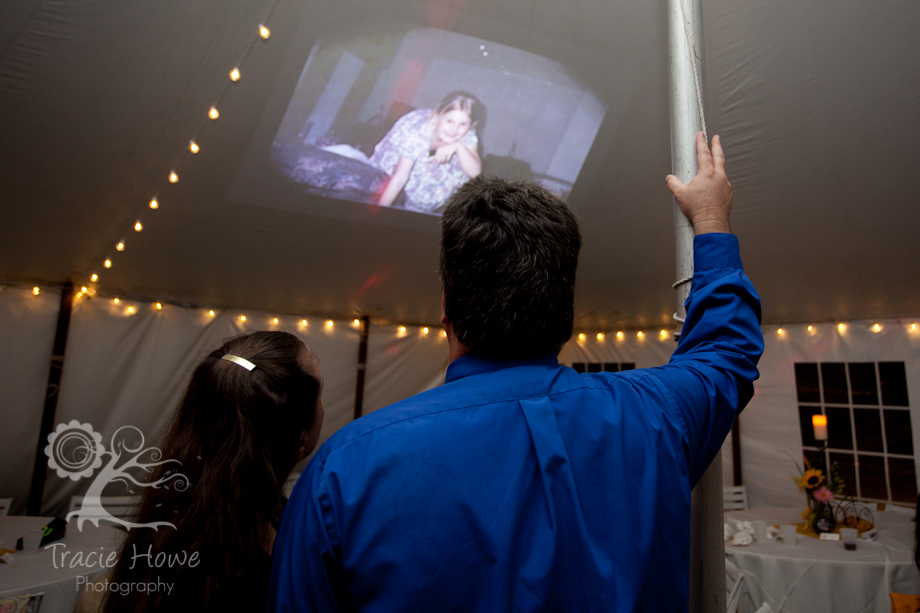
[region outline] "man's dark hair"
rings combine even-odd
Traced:
[[[577,219],[564,202],[541,186],[531,183],[513,183],[498,179],[477,177],[462,186],[451,196],[441,221],[440,273],[445,297],[445,311],[457,339],[472,351],[491,359],[509,359],[535,356],[551,351],[558,352],[572,334],[577,261],[581,240]]]

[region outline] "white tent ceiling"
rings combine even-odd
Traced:
[[[437,27],[521,49],[560,62],[607,107],[607,114],[569,200],[582,219],[585,242],[578,279],[577,328],[666,326],[674,309],[671,203],[662,179],[670,171],[665,3],[535,0],[281,0],[271,16],[269,41],[256,39],[256,27],[272,9],[273,0],[7,0],[0,5],[0,281],[83,284],[92,272],[100,272],[99,294],[123,295],[215,307],[232,306],[295,314],[360,315],[411,323],[436,323],[440,314],[436,217],[400,224],[404,211],[380,211],[383,224],[229,202],[227,191],[262,122],[277,121],[276,101],[289,99],[313,41],[352,24],[395,19],[422,27]],[[920,156],[920,5],[913,0],[817,0],[744,3],[704,0],[705,86],[709,131],[724,136],[735,195],[734,229],[741,239],[746,267],[763,298],[766,323],[809,322],[920,314],[920,242],[916,238],[920,209],[916,177]],[[227,75],[253,41],[239,80],[220,99],[221,118],[197,128],[227,83]],[[181,155],[193,135],[203,147],[198,156]],[[153,193],[160,193],[161,209],[152,212],[145,205]],[[182,180],[172,187],[164,179],[174,167]],[[138,217],[146,227],[139,235],[130,230]],[[116,255],[114,244],[126,238],[127,251]],[[110,272],[100,268],[106,256],[115,260]]]

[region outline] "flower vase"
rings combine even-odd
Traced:
[[[835,529],[836,523],[833,510],[829,504],[822,503],[812,500],[812,512],[810,516],[810,528],[817,534],[831,532]]]

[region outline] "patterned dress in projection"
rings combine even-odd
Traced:
[[[447,163],[438,164],[434,159],[430,146],[433,126],[431,120],[434,111],[426,109],[420,109],[406,114],[398,120],[387,134],[375,147],[370,163],[390,175],[394,172],[400,157],[415,161],[403,191],[405,198],[405,207],[411,210],[430,213],[436,211],[459,186],[466,182],[469,178],[463,171],[455,154]],[[473,128],[459,142],[475,151],[478,144],[478,138]]]

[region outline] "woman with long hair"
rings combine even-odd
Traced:
[[[163,443],[163,458],[179,460],[163,465],[152,480],[166,476],[166,470],[180,471],[187,479],[187,486],[145,487],[136,523],[168,521],[176,528],[137,528],[129,531],[110,580],[118,589],[108,589],[104,609],[107,613],[143,611],[191,611],[202,612],[264,610],[271,565],[270,557],[282,506],[282,488],[290,470],[316,446],[323,417],[322,384],[315,355],[292,334],[280,332],[258,332],[232,338],[197,365]],[[157,584],[161,588],[148,591],[135,589],[138,583]],[[163,565],[157,565],[157,555],[162,553]],[[172,553],[173,565],[166,563]]]

